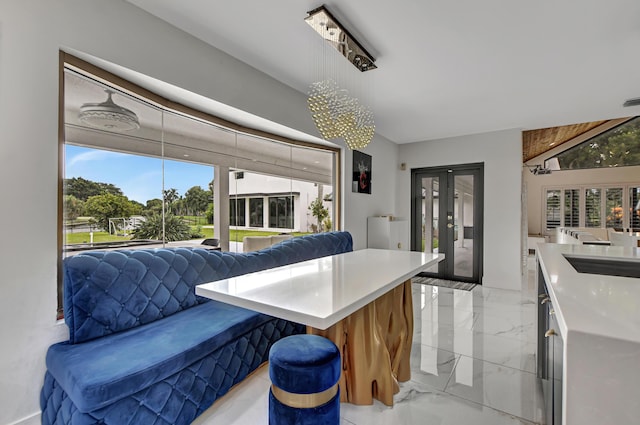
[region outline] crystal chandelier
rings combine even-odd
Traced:
[[[367,146],[374,136],[375,130],[375,125],[372,111],[362,104],[345,89],[341,89],[333,79],[324,79],[310,85],[308,97],[308,105],[315,124],[321,135],[326,139],[333,139],[342,138],[349,149],[361,149]],[[309,16],[305,20],[324,40],[332,46],[362,73],[376,68],[373,58],[344,28],[328,11],[326,7],[322,6],[312,11],[308,12]]]
[[[360,104],[358,100],[350,96],[346,90],[340,89],[332,79],[312,83],[309,90],[308,105],[315,124],[318,130],[325,139],[343,138],[349,149],[363,149],[372,140],[375,130],[373,115],[370,109]]]

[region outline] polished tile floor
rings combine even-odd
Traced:
[[[394,397],[395,404],[392,409],[378,402],[370,406],[341,405],[342,425],[419,424],[458,425],[462,424],[487,425],[543,424],[543,404],[540,386],[535,374],[536,293],[531,270],[528,281],[520,291],[509,291],[476,286],[471,292],[414,284],[414,341],[412,349],[412,380],[401,384],[401,391]],[[194,424],[267,425],[269,379],[267,367],[263,366],[197,419]]]

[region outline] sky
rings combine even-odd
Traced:
[[[65,149],[65,178],[81,177],[87,180],[103,183],[110,183],[121,189],[124,195],[145,205],[148,200],[162,197],[162,159],[74,146],[66,144]],[[213,166],[209,166],[169,160],[164,160],[165,189],[176,188],[179,196],[184,196],[185,192],[193,186],[200,186],[203,190],[208,190],[208,185],[213,179]]]

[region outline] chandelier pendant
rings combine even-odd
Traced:
[[[360,103],[358,99],[350,95],[348,91],[339,87],[335,80],[325,78],[321,81],[315,82],[310,85],[308,96],[308,106],[317,129],[326,140],[342,138],[349,149],[361,149],[367,146],[373,138],[375,131],[375,125],[372,111]],[[361,72],[369,71],[377,68],[374,59],[362,46],[329,12],[326,7],[322,6],[309,12],[305,20],[327,43],[334,48],[354,66]]]

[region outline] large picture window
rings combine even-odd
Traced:
[[[319,186],[328,193],[340,192],[335,183],[340,150],[333,147],[313,144],[249,128],[176,103],[67,54],[61,54],[63,109],[61,115],[62,172],[59,186],[63,213],[60,218],[60,249],[62,258],[84,250],[128,248],[133,250],[138,246],[200,246],[204,238],[218,237],[222,231],[229,235],[220,241],[224,250],[241,251],[243,233],[228,229],[226,223],[234,227],[264,227],[263,204],[273,193],[285,203],[274,211],[276,228],[302,234],[310,232],[310,226],[300,217],[294,218],[294,195],[297,203],[312,202]],[[100,113],[108,99],[127,112],[115,117]],[[339,195],[334,195],[335,202],[326,204],[335,227],[339,225]],[[225,173],[224,185],[215,185],[215,177]],[[58,282],[59,312],[62,307],[61,278]],[[215,229],[216,216],[226,229]],[[182,89],[166,86],[179,95]],[[306,211],[308,205],[303,203],[299,211]],[[239,195],[260,192],[260,196]]]
[[[640,165],[640,117],[635,117],[611,129],[597,135],[553,157],[557,162],[561,170],[604,168]]]

